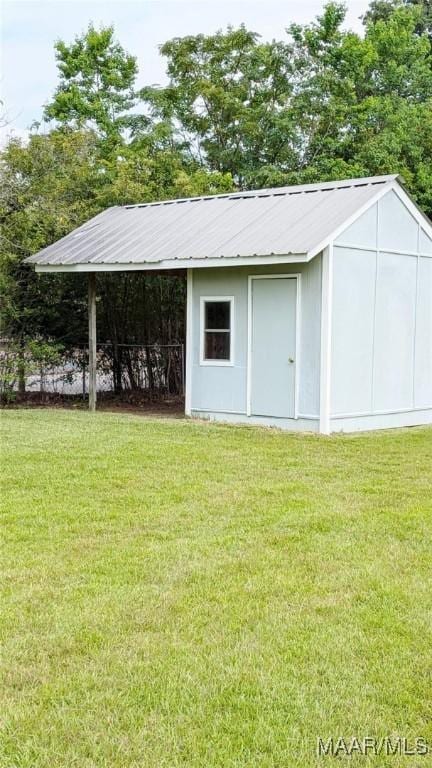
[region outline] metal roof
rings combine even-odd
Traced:
[[[239,257],[299,255],[309,254],[375,197],[383,185],[390,186],[398,177],[390,175],[226,194],[182,199],[109,208],[59,240],[25,261],[37,265],[72,267],[91,265],[141,265],[155,265],[163,263],[166,268],[177,268],[192,260],[234,259]]]

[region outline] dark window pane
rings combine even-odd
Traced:
[[[210,301],[205,303],[205,329],[230,329],[230,302],[226,301],[218,301],[212,302]]]
[[[205,334],[205,359],[210,360],[230,360],[230,332],[219,332],[207,331]]]

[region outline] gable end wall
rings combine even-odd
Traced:
[[[396,193],[390,191],[334,241],[333,253],[331,376],[330,408],[331,430],[347,431],[432,422],[432,241]]]

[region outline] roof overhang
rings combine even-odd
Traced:
[[[239,257],[229,258],[223,257],[213,258],[174,259],[158,262],[126,263],[86,263],[71,265],[54,264],[48,265],[35,265],[35,271],[39,273],[82,273],[138,271],[177,271],[190,268],[235,267],[272,265],[307,262],[311,258],[306,254],[293,254],[289,255],[273,255],[254,257]]]

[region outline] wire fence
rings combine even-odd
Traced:
[[[152,345],[106,343],[97,345],[96,372],[96,385],[98,393],[113,393],[118,395],[122,393],[141,392],[153,397],[168,395],[183,395],[185,384],[184,344]],[[14,347],[3,345],[0,349],[0,395],[7,400],[7,395],[40,393],[87,398],[89,383],[88,360],[88,349],[81,345],[49,355],[35,355],[29,350],[21,351]]]

